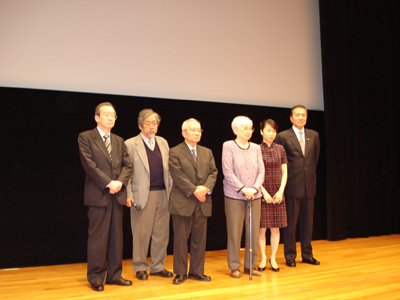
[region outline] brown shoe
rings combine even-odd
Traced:
[[[239,269],[235,269],[237,270],[232,270],[230,276],[234,278],[239,278],[241,277],[241,273]]]
[[[261,274],[258,270],[254,269],[252,271],[252,275],[255,276],[261,276]],[[244,268],[244,273],[246,274],[250,274],[250,269]]]

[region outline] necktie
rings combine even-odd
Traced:
[[[197,157],[195,151],[195,149],[192,149],[191,152],[196,163],[197,165]]]
[[[149,148],[152,150],[154,150],[154,141],[155,140],[151,139],[149,141]]]
[[[301,130],[299,133],[299,139],[300,145],[304,156],[305,152],[305,143],[303,137],[303,133]]]
[[[110,156],[111,159],[111,145],[110,140],[108,135],[106,135],[102,138],[104,138],[105,145]]]

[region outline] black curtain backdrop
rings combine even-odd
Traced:
[[[400,233],[400,209],[398,192],[399,176],[399,135],[398,131],[399,111],[399,21],[399,1],[372,1],[320,0],[321,40],[324,89],[327,168],[326,204],[327,208],[327,240],[337,240],[352,237],[365,237],[396,233]]]
[[[55,91],[26,89],[0,88],[0,94],[4,115],[2,120],[6,126],[3,131],[6,148],[2,146],[0,221],[0,268],[4,268],[82,262],[86,262],[87,225],[87,209],[83,204],[84,173],[79,159],[77,137],[79,133],[95,127],[94,110],[97,104],[107,101],[115,105],[118,117],[112,132],[126,139],[138,134],[137,116],[141,109],[150,107],[159,112],[162,118],[158,134],[166,138],[171,147],[182,142],[181,127],[183,121],[191,117],[198,119],[204,128],[201,144],[212,149],[219,172],[216,186],[213,193],[213,213],[208,222],[207,250],[226,249],[226,229],[223,199],[221,161],[222,143],[235,137],[231,129],[231,122],[236,115],[247,115],[252,119],[257,129],[264,118],[274,118],[282,129],[290,128],[291,124],[289,118],[291,109],[193,101],[187,101]],[[316,203],[315,226],[314,239],[326,239],[325,174],[325,147],[322,147],[321,162],[318,168],[319,187]],[[129,208],[124,209],[124,258],[131,258],[132,245]],[[324,113],[320,111],[309,111],[308,127],[320,131],[322,144],[324,146]],[[260,130],[256,130],[251,141],[261,143]],[[170,241],[167,254],[172,254],[173,232],[171,227]]]

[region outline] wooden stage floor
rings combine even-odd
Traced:
[[[226,250],[206,252],[206,274],[212,277],[212,282],[201,282],[189,280],[180,285],[173,285],[172,280],[151,275],[147,281],[138,281],[128,259],[124,261],[123,277],[133,281],[133,285],[129,287],[110,286],[106,284],[103,292],[92,291],[86,279],[86,263],[3,270],[0,270],[0,299],[41,299],[116,299],[120,300],[131,299],[279,299],[385,299],[383,300],[400,299],[400,235],[350,239],[332,242],[324,240],[313,241],[314,256],[322,262],[320,266],[305,265],[297,258],[297,268],[289,268],[284,264],[283,245],[279,246],[278,254],[279,274],[267,269],[260,277],[253,276],[252,282],[246,274],[239,279],[230,278],[226,258]],[[168,256],[165,267],[172,271],[172,256]]]

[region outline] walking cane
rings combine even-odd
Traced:
[[[249,228],[250,232],[249,237],[249,249],[250,261],[250,265],[249,270],[250,268],[249,275],[249,280],[252,280],[252,274],[253,270],[252,265],[252,200],[248,200],[249,204]]]

